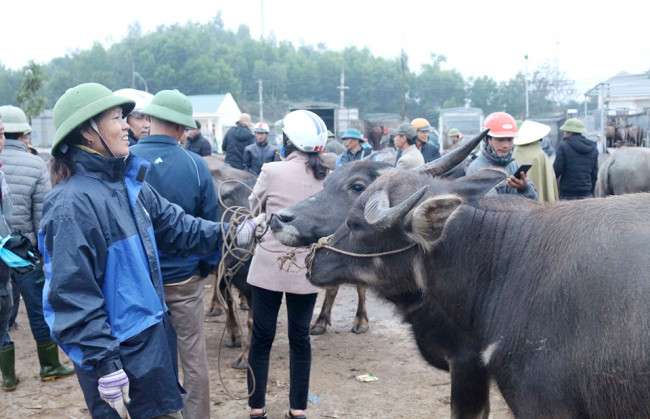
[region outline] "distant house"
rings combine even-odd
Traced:
[[[235,123],[240,117],[241,111],[230,92],[225,94],[199,95],[192,95],[188,97],[193,107],[194,119],[199,121],[202,126],[202,131],[211,133],[216,141],[213,145],[213,149],[220,151],[220,147],[224,135]]]
[[[626,111],[630,114],[641,113],[650,108],[650,77],[646,74],[630,74],[626,72],[622,72],[604,82],[605,90],[604,101],[610,114],[616,114],[616,111]],[[588,92],[595,96],[599,89],[600,83]]]

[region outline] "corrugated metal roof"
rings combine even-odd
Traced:
[[[614,99],[624,97],[650,97],[650,77],[646,74],[636,74],[634,75],[623,72],[605,81],[609,84],[609,98]]]
[[[191,103],[193,108],[193,113],[198,113],[215,112],[221,105],[227,94],[213,94],[211,95],[195,95],[187,96]]]

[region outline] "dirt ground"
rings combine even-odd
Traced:
[[[426,364],[418,353],[408,327],[399,320],[392,307],[369,293],[368,309],[371,325],[367,334],[357,335],[350,332],[356,307],[356,289],[344,286],[340,291],[332,313],[333,323],[326,333],[312,338],[313,359],[310,389],[311,397],[307,412],[309,418],[362,418],[383,417],[406,418],[415,417],[448,418],[450,414],[449,406],[450,384],[449,375]],[[0,393],[0,418],[89,418],[77,380],[73,377],[46,383],[40,383],[35,345],[30,332],[24,308],[21,303],[18,319],[19,329],[11,333],[16,346],[16,369],[21,382],[13,393]],[[224,316],[206,318],[206,331],[211,380],[211,414],[213,418],[248,418],[245,372],[232,369],[229,364],[238,356],[239,350],[222,347],[220,364],[218,368],[219,344],[224,325]],[[266,406],[271,419],[281,418],[288,407],[289,357],[288,340],[286,332],[286,310],[281,309],[277,336],[273,347]],[[492,419],[512,418],[512,414],[494,385],[491,394]],[[373,382],[358,382],[355,377],[370,373],[379,379]],[[212,292],[212,281],[206,281],[206,309]],[[319,295],[314,320],[321,306],[323,295]],[[239,319],[245,324],[246,312],[238,310]],[[237,399],[230,398],[224,385]],[[69,361],[61,351],[62,358],[70,365]]]

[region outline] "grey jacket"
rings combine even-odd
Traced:
[[[2,171],[0,171],[0,236],[5,237],[10,234],[12,230],[10,221],[12,210],[11,195]],[[10,272],[8,267],[0,260],[0,297],[6,297],[11,295],[11,287],[9,284]],[[4,333],[6,325],[1,324],[7,321],[9,316],[8,314],[11,310],[4,306],[0,300],[0,329]]]
[[[478,157],[468,166],[466,175],[470,175],[484,168],[493,167],[505,170],[509,176],[513,175],[519,167],[519,165],[513,158],[505,165],[499,165],[487,158],[485,150],[481,150]],[[538,199],[537,191],[533,182],[527,177],[527,185],[525,189],[521,190],[513,188],[507,187],[504,181],[502,182],[487,194],[517,194],[534,200]]]
[[[11,199],[13,206],[13,211],[11,222],[13,229],[22,233],[35,245],[37,244],[36,234],[39,229],[42,213],[44,197],[51,189],[49,174],[43,159],[28,152],[26,146],[20,140],[7,139],[4,149],[0,155],[0,161],[5,178],[11,192]]]

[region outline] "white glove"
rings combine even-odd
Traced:
[[[255,217],[256,218],[246,220],[244,224],[239,227],[236,233],[236,237],[235,244],[239,247],[248,247],[251,243],[254,237],[261,238],[266,229],[265,213],[262,213]]]
[[[105,375],[99,378],[98,383],[98,390],[101,398],[109,404],[112,408],[116,410],[120,417],[124,419],[128,417],[128,412],[126,406],[130,401],[128,393],[129,393],[129,379],[123,369],[121,369],[110,374]]]

